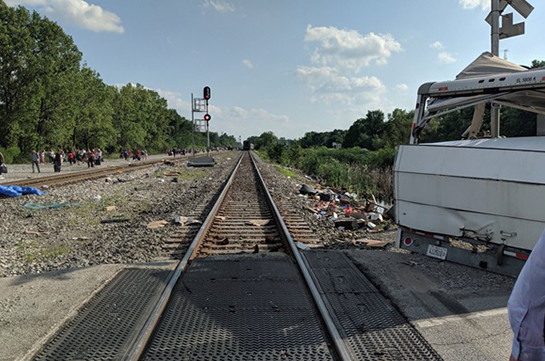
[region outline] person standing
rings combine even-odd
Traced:
[[[40,157],[39,153],[35,150],[33,150],[31,155],[32,167],[32,171],[34,174],[36,166],[38,173],[40,173],[40,169],[39,165],[40,161]]]
[[[1,174],[4,173],[4,157],[1,151],[0,153],[0,179],[4,179],[4,176]]]
[[[56,172],[60,172],[61,170],[62,163],[64,158],[62,149],[59,149],[57,153],[55,154],[54,159],[54,171]]]
[[[544,338],[545,318],[545,230],[537,242],[516,281],[508,302],[508,311],[509,321],[514,334],[512,346],[512,352],[509,361],[545,361],[545,342]]]
[[[95,163],[95,154],[93,150],[89,149],[87,152],[87,160],[88,168],[94,167]]]

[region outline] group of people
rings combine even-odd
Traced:
[[[174,156],[174,158],[177,154],[184,155],[186,154],[186,150],[184,149],[176,148],[172,148],[174,149],[168,149],[167,152],[168,156]]]
[[[128,161],[132,158],[132,160],[138,161],[143,160],[147,160],[148,158],[148,154],[147,150],[140,150],[136,149],[134,150],[126,149],[121,152],[120,157]]]
[[[54,172],[60,172],[63,164],[66,160],[72,165],[88,164],[88,168],[101,164],[103,160],[102,155],[102,151],[99,149],[84,149],[68,150],[66,154],[63,149],[58,149],[57,153],[53,150],[47,151],[43,150],[40,152],[33,150],[31,154],[32,168],[33,174],[36,170],[40,174],[40,164],[45,164],[47,156],[50,163],[52,163],[54,168]]]

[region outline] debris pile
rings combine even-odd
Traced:
[[[317,189],[303,183],[298,192],[301,197],[306,198],[306,203],[304,207],[307,211],[314,213],[317,217],[332,222],[337,230],[360,230],[364,229],[371,233],[387,230],[390,228],[389,218],[386,214],[387,207],[378,203],[373,195],[368,199],[359,199],[357,194],[346,192],[337,192],[329,188]]]

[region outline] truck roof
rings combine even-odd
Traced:
[[[458,74],[455,80],[424,83],[418,90],[418,94],[429,97],[428,113],[436,113],[449,109],[472,106],[484,102],[492,102],[537,113],[545,114],[545,68],[528,69],[509,62],[489,53],[485,52]]]
[[[533,136],[531,137],[498,138],[486,138],[482,139],[460,140],[430,143],[420,143],[419,146],[451,147],[476,148],[487,149],[515,150],[522,151],[545,152],[545,136]]]

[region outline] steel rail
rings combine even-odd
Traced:
[[[309,289],[317,306],[328,331],[331,337],[335,348],[342,361],[349,361],[353,359],[344,342],[328,310],[308,269],[307,265],[304,261],[279,211],[274,202],[270,193],[265,185],[265,183],[260,171],[255,162],[253,155],[250,153],[252,162],[263,185],[266,195],[275,217],[282,230],[300,270],[302,273]]]
[[[115,173],[121,171],[134,171],[143,168],[149,167],[155,164],[164,162],[164,158],[160,160],[148,161],[144,163],[108,167],[100,169],[89,169],[67,173],[58,174],[49,176],[39,177],[28,179],[22,179],[10,182],[5,182],[2,184],[16,185],[23,186],[42,185],[46,184],[50,186],[55,185],[63,185],[82,180],[100,178],[106,175]]]
[[[189,261],[193,259],[200,245],[212,223],[232,183],[236,173],[241,163],[244,154],[241,154],[238,161],[229,178],[224,188],[202,226],[190,245],[182,259],[173,272],[171,277],[162,293],[158,302],[151,313],[132,347],[127,351],[122,359],[124,361],[137,361],[141,356],[163,312],[167,305],[175,285],[187,268]]]
[[[133,163],[108,167],[97,169],[87,169],[71,172],[65,172],[48,176],[39,177],[27,179],[21,179],[10,182],[6,180],[0,181],[0,185],[36,186],[41,186],[46,185],[51,186],[55,186],[71,184],[82,180],[95,179],[121,171],[125,172],[129,172],[152,166],[159,163],[182,161],[188,160],[191,157],[186,155],[175,158],[165,158],[141,161],[138,163]]]

